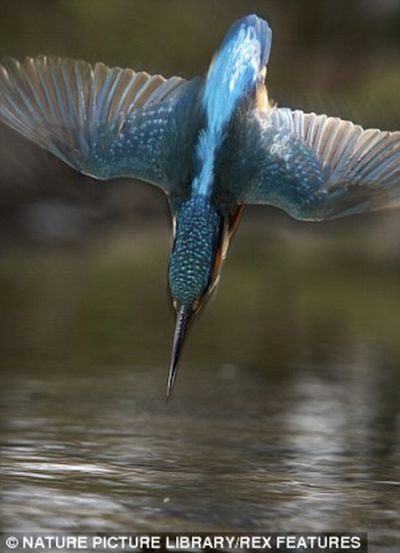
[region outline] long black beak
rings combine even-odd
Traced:
[[[169,371],[167,387],[167,400],[171,397],[177,373],[178,363],[182,349],[186,332],[192,311],[182,306],[177,313],[176,324],[173,344],[171,361]]]

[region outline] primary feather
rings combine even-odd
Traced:
[[[268,203],[284,209],[298,219],[317,220],[335,218],[365,211],[395,207],[400,201],[400,132],[381,131],[377,129],[364,130],[361,126],[337,118],[286,109],[273,109],[266,113],[258,113],[244,123],[244,127],[238,135],[243,143],[241,155],[248,155],[248,182],[241,192],[241,201],[248,203]]]
[[[189,82],[175,76],[167,80],[159,75],[151,76],[144,72],[136,72],[130,69],[109,68],[100,62],[93,66],[85,62],[41,56],[36,58],[27,58],[21,63],[11,58],[5,59],[0,67],[0,119],[17,131],[59,157],[74,168],[96,178],[105,179],[116,177],[134,177],[153,183],[168,191],[187,176],[185,172],[192,156],[189,147],[194,145],[198,122],[195,108],[201,85],[198,79]],[[177,152],[181,157],[181,164],[173,163],[173,157]]]

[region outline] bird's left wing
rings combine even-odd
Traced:
[[[266,112],[256,112],[238,133],[243,151],[248,153],[249,168],[246,184],[236,195],[240,201],[246,203],[265,203],[274,205],[287,211],[296,218],[308,220],[320,220],[340,217],[365,211],[381,209],[400,205],[400,132],[381,131],[376,129],[365,130],[360,126],[338,118],[287,109],[272,109]]]
[[[0,66],[0,120],[29,139],[48,150],[79,171],[99,179],[107,179],[115,177],[134,177],[154,184],[169,192],[182,178],[182,172],[186,165],[183,159],[190,145],[193,122],[189,116],[200,88],[198,80],[186,81],[177,77],[166,79],[159,75],[151,76],[144,72],[136,72],[130,69],[110,68],[99,62],[93,66],[83,61],[41,56],[35,58],[27,58],[22,62],[7,57]]]

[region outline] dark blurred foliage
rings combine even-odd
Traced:
[[[364,125],[391,129],[400,127],[399,93],[400,85],[400,0],[340,0],[146,0],[17,0],[1,0],[0,56],[7,55],[19,58],[40,53],[96,61],[169,75],[176,74],[189,77],[205,72],[229,25],[237,18],[252,11],[268,19],[273,29],[274,39],[268,77],[271,95],[280,104],[349,118]],[[150,226],[160,220],[167,225],[166,207],[161,193],[143,184],[124,181],[101,183],[80,175],[6,128],[0,126],[0,211],[2,243],[14,243],[17,238],[42,243],[77,242],[97,235],[97,231],[121,225]],[[281,216],[273,211],[255,210],[253,219]]]

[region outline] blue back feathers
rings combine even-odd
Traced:
[[[267,23],[253,14],[237,21],[228,32],[220,48],[211,64],[207,77],[203,98],[203,105],[206,115],[206,127],[200,137],[197,149],[197,154],[203,169],[194,184],[194,192],[209,196],[212,183],[215,155],[225,136],[229,124],[235,111],[241,103],[250,100],[256,89],[263,79],[263,70],[269,58],[272,37],[272,33]]]

